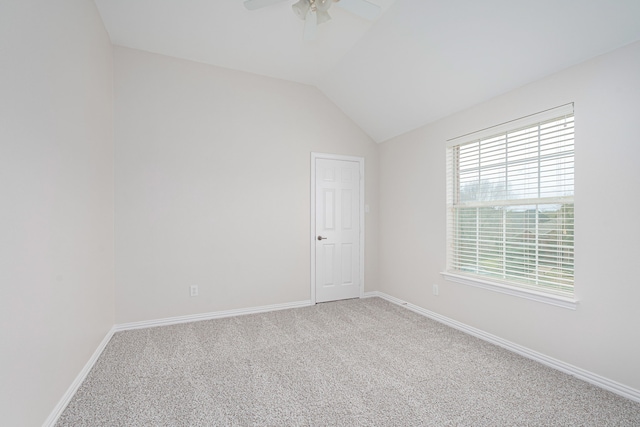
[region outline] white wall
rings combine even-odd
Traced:
[[[315,88],[308,86],[124,48],[115,47],[116,173],[116,323],[122,323],[240,308],[310,300],[310,153],[314,151],[366,157],[366,201],[372,208],[366,218],[366,290],[375,290],[377,274],[377,145]],[[189,297],[189,287],[192,283],[199,286],[199,297]]]
[[[0,189],[2,207],[0,211],[1,236],[0,243],[0,424],[8,426],[38,426],[44,422],[114,323],[113,286],[114,273],[113,158],[113,51],[94,3],[86,0],[33,1],[0,2]]]
[[[640,168],[637,161],[640,156],[640,43],[636,43],[516,90],[387,142],[380,146],[380,235],[379,239],[380,275],[379,289],[386,293],[550,356],[640,390],[640,336],[638,332],[640,291],[637,268],[640,257]],[[562,104],[575,101],[576,143],[576,193],[575,197],[576,261],[576,294],[580,301],[578,309],[573,311],[446,281],[438,274],[445,269],[445,140]],[[434,282],[440,284],[440,297],[431,294]]]
[[[640,238],[639,207],[640,170],[635,162],[639,149],[640,44],[635,44],[527,86],[378,146],[317,90],[312,87],[122,48],[115,48],[115,106],[113,98],[113,51],[93,3],[87,0],[33,1],[0,3],[0,189],[2,195],[0,255],[0,412],[5,425],[41,425],[113,324],[309,299],[309,162],[311,150],[366,157],[366,203],[372,207],[366,218],[366,291],[379,290],[640,390],[640,342],[637,338],[639,288],[633,270],[640,253],[633,239]],[[576,102],[576,285],[580,306],[572,311],[443,281],[439,273],[445,269],[445,187],[444,140],[567,102]],[[188,286],[199,284],[200,297],[189,298]],[[440,297],[431,296],[431,284],[440,283]],[[117,267],[114,316],[114,252]],[[115,107],[115,166],[113,147],[113,112]],[[606,219],[615,204],[615,219]]]

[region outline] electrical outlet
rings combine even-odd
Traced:
[[[198,285],[191,285],[190,288],[190,296],[193,297],[198,296]]]
[[[433,287],[433,295],[438,296],[439,294],[439,286],[438,284],[434,284]]]

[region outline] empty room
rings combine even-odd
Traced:
[[[0,0],[0,172],[2,232],[0,242],[0,426],[640,426],[640,281],[635,271],[640,259],[640,4],[638,0],[443,1],[411,0]]]

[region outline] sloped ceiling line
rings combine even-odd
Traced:
[[[306,43],[302,37],[304,23],[295,17],[290,8],[294,1],[285,1],[254,11],[247,11],[239,0],[95,0],[113,44],[316,86],[378,143],[563,69],[640,39],[640,2],[636,0],[592,0],[584,3],[571,0],[539,0],[535,2],[515,2],[507,0],[370,0],[381,5],[383,13],[375,22],[370,22],[338,8],[332,9],[332,20],[318,27],[318,40]]]

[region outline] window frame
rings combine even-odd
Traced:
[[[458,263],[460,247],[454,247],[454,224],[453,217],[455,212],[459,212],[465,206],[459,201],[460,191],[459,172],[454,166],[452,155],[454,149],[503,134],[508,134],[527,127],[535,126],[550,120],[574,115],[573,103],[570,103],[475,132],[451,139],[447,141],[447,165],[446,169],[447,179],[447,247],[446,251],[447,259],[446,271],[441,273],[446,280],[553,305],[575,310],[578,303],[575,292],[575,283],[572,292],[552,290],[549,286],[522,283],[518,281],[502,278],[462,271],[453,267],[453,252],[458,250]],[[540,205],[548,201],[549,197],[542,197],[538,192],[538,196],[524,200],[518,199],[518,205]],[[574,194],[552,198],[574,204]],[[501,204],[490,201],[476,201],[476,206]],[[575,240],[572,241],[571,251],[575,250]],[[509,199],[505,191],[503,202]],[[475,267],[480,269],[480,264],[475,263]],[[510,204],[516,204],[511,200]],[[503,257],[508,256],[504,252]],[[537,159],[541,158],[539,153]],[[505,167],[510,163],[505,163]]]

